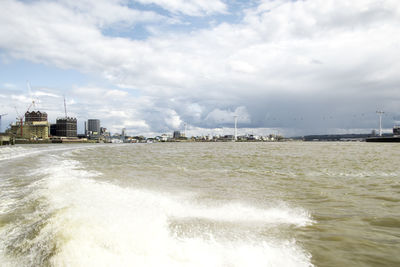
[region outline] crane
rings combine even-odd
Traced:
[[[64,108],[65,114],[65,118],[67,118],[67,112],[66,105],[65,94],[64,96]]]
[[[19,120],[20,122],[20,128],[21,138],[23,134],[23,116],[20,115],[18,111],[16,106],[14,106],[17,116],[16,118],[18,122]]]
[[[35,106],[35,102],[33,99],[32,101],[24,115],[21,116],[18,111],[15,105],[14,107],[16,111],[17,116],[16,120],[20,122],[20,133],[22,138],[23,136],[23,121],[26,113],[30,110],[32,106]]]
[[[32,102],[29,106],[26,112],[30,112],[29,111],[33,105],[34,108],[35,106],[35,102],[33,99]]]
[[[2,117],[7,115],[9,114],[0,114],[0,133],[1,131],[1,121]]]

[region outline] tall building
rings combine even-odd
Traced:
[[[100,120],[96,119],[89,119],[88,122],[88,132],[94,135],[99,135],[100,133]]]
[[[126,128],[123,128],[121,134],[121,139],[124,143],[126,139]]]
[[[99,138],[101,134],[100,130],[100,120],[96,119],[89,119],[87,125],[88,128],[87,131],[89,138],[99,139],[97,138]]]
[[[67,117],[63,118],[59,118],[56,120],[55,133],[56,134],[52,133],[56,136],[69,137],[77,137],[77,119],[75,118],[70,117]],[[54,129],[52,129],[50,130],[54,131]],[[52,127],[53,128],[53,124]]]
[[[173,137],[174,139],[178,139],[182,136],[181,135],[180,131],[174,131],[173,133]]]

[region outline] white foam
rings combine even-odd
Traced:
[[[39,169],[45,178],[34,185],[37,189],[34,193],[35,197],[45,197],[48,202],[47,212],[53,213],[50,221],[41,229],[40,234],[34,242],[45,244],[50,238],[56,241],[57,253],[51,257],[50,263],[56,266],[310,266],[310,256],[292,240],[277,240],[272,238],[261,242],[227,238],[223,240],[215,239],[210,232],[211,238],[207,239],[197,236],[188,238],[175,235],[169,227],[168,220],[172,218],[199,218],[219,221],[240,222],[263,222],[267,224],[291,224],[297,226],[302,226],[311,222],[308,214],[304,211],[291,209],[287,207],[267,209],[265,210],[240,203],[233,203],[216,207],[197,203],[188,196],[173,196],[163,193],[121,187],[104,182],[99,182],[94,179],[99,173],[87,171],[76,161],[53,158],[46,168]],[[24,260],[31,263],[33,260]]]
[[[11,160],[45,153],[61,151],[75,150],[79,149],[92,148],[88,145],[77,146],[71,145],[63,146],[65,145],[57,145],[57,147],[54,145],[38,145],[36,146],[5,146],[0,148],[0,161]]]
[[[266,209],[262,209],[254,207],[241,203],[231,203],[229,204],[225,204],[219,207],[213,207],[199,206],[195,207],[191,206],[181,207],[183,210],[179,213],[173,215],[175,216],[188,217],[201,218],[219,221],[246,222],[259,222],[271,224],[287,224],[294,225],[299,227],[308,225],[312,223],[309,214],[305,211],[301,209],[293,209],[282,205],[278,207]]]

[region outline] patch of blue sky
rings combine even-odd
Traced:
[[[101,30],[105,36],[128,38],[134,40],[145,40],[151,36],[151,32],[147,30],[148,26],[160,28],[165,33],[188,33],[199,30],[211,28],[222,23],[237,24],[242,22],[244,15],[243,11],[249,8],[255,7],[259,2],[258,0],[234,0],[226,2],[228,8],[226,13],[221,13],[199,16],[191,16],[178,12],[170,12],[155,4],[150,4],[146,5],[132,1],[128,2],[128,7],[137,10],[154,12],[168,19],[155,23],[139,23],[125,27],[112,27]]]
[[[70,90],[77,87],[94,86],[110,89],[126,90],[133,96],[139,96],[140,94],[138,90],[128,89],[121,88],[107,80],[93,74],[85,74],[73,69],[61,69],[54,66],[31,62],[27,60],[7,58],[7,60],[0,60],[0,92],[7,93],[13,91],[17,91],[21,93],[28,93],[28,89],[27,82],[29,82],[33,91],[42,88],[52,89],[59,92],[66,93]]]
[[[124,27],[118,28],[112,27],[114,28],[106,28],[101,31],[104,36],[113,37],[128,38],[132,40],[146,40],[149,36],[150,35],[146,28],[146,25],[142,24],[138,24],[128,27]]]
[[[4,84],[6,83],[19,85],[20,84],[24,84],[26,88],[26,81],[29,81],[33,85],[44,86],[64,89],[68,89],[71,84],[81,85],[87,83],[89,80],[87,75],[83,74],[78,71],[70,69],[62,69],[52,66],[39,63],[34,63],[26,60],[9,58],[5,61],[0,61],[0,84]]]

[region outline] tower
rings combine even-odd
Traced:
[[[379,136],[382,136],[382,115],[386,112],[379,110],[375,112],[378,114],[379,118]]]
[[[88,129],[88,133],[89,137],[93,137],[98,138],[100,135],[100,120],[98,119],[88,119],[88,124],[87,122]]]

